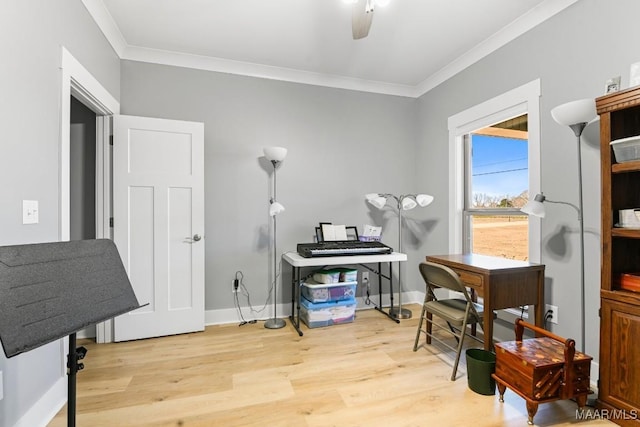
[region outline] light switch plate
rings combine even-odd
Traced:
[[[23,200],[23,224],[37,224],[39,221],[39,209],[37,200]]]

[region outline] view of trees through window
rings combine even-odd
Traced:
[[[527,202],[529,194],[528,185],[528,161],[527,116],[524,115],[469,134],[468,140],[467,185],[466,206],[465,211],[467,248],[470,252],[519,260],[528,260],[528,216],[518,210]]]

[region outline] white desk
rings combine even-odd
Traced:
[[[376,309],[386,315],[397,323],[400,321],[393,317],[382,309],[382,278],[389,280],[391,310],[393,307],[392,262],[407,262],[407,254],[394,252],[390,254],[364,255],[337,256],[305,258],[294,252],[284,253],[282,257],[292,268],[292,313],[289,317],[292,324],[298,332],[299,336],[304,335],[300,329],[300,285],[301,281],[300,270],[307,267],[320,267],[342,265],[360,265],[375,273],[378,277],[379,299],[379,304],[374,307]],[[388,263],[388,275],[382,274],[382,263]],[[378,264],[377,269],[373,269],[367,266],[367,264]]]

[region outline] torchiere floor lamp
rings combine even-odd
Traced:
[[[581,267],[580,276],[581,306],[581,351],[585,354],[585,281],[584,238],[583,200],[582,179],[581,136],[584,129],[596,116],[595,100],[590,98],[569,102],[558,106],[551,110],[551,115],[557,123],[570,127],[576,136],[578,161],[578,183],[579,203],[577,207],[570,203],[547,200],[543,194],[536,195],[534,200],[527,203],[520,211],[537,216],[544,217],[545,213],[543,202],[558,203],[565,204],[573,207],[578,212],[580,244],[580,263]]]
[[[264,327],[270,329],[280,329],[286,325],[285,320],[277,317],[277,247],[276,236],[277,238],[276,227],[277,223],[276,216],[285,210],[283,205],[276,201],[276,190],[277,186],[276,171],[278,164],[283,161],[287,153],[287,149],[280,147],[268,147],[264,149],[264,155],[273,164],[273,195],[270,199],[269,215],[273,218],[273,265],[272,279],[273,293],[273,318],[269,319],[265,322]]]

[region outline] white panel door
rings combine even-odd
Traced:
[[[199,123],[131,116],[114,116],[113,185],[114,239],[139,302],[148,305],[114,319],[114,340],[121,341],[169,335],[204,330],[204,125]]]

